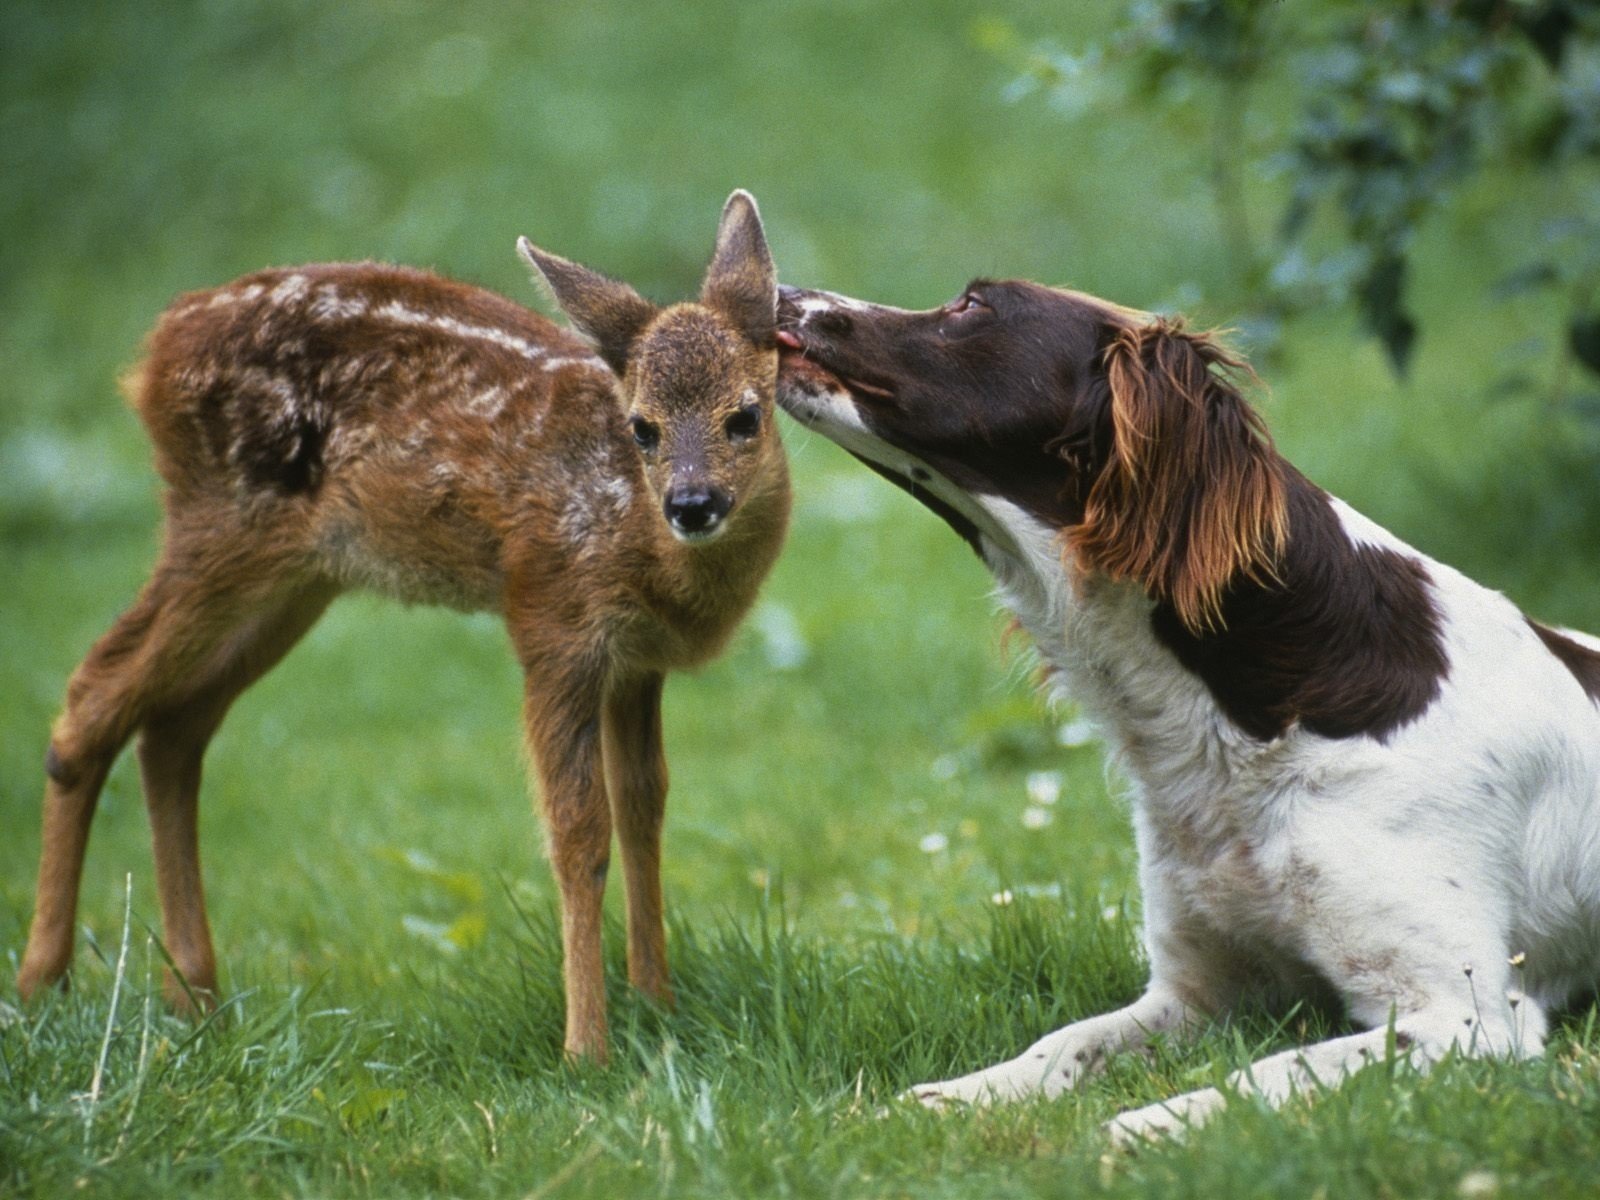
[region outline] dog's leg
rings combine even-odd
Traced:
[[[1246,969],[1230,948],[1186,912],[1163,872],[1150,869],[1149,858],[1141,860],[1141,884],[1144,895],[1144,939],[1151,963],[1151,981],[1143,995],[1127,1008],[1073,1023],[1045,1036],[1015,1058],[958,1078],[913,1087],[905,1094],[933,1108],[952,1102],[983,1104],[1059,1095],[1102,1067],[1113,1053],[1142,1048],[1157,1034],[1180,1039],[1192,1036],[1210,1016],[1228,1007],[1249,982]]]
[[[1308,1086],[1336,1086],[1352,1071],[1385,1058],[1392,1020],[1395,1052],[1423,1070],[1452,1048],[1469,1055],[1534,1056],[1542,1051],[1548,1023],[1542,1006],[1513,987],[1512,968],[1491,897],[1460,889],[1450,877],[1490,878],[1488,869],[1475,870],[1451,852],[1431,859],[1427,847],[1372,835],[1360,840],[1360,854],[1350,854],[1348,829],[1330,814],[1331,827],[1318,842],[1301,841],[1301,855],[1291,856],[1289,900],[1304,940],[1305,955],[1338,990],[1352,1018],[1369,1026],[1369,1031],[1270,1056],[1233,1076],[1229,1087],[1276,1105]],[[1225,1103],[1225,1091],[1205,1089],[1119,1115],[1107,1128],[1118,1141],[1171,1132],[1200,1122]]]
[[[1168,987],[1153,984],[1140,999],[1123,1009],[1070,1024],[1040,1039],[1017,1057],[958,1078],[913,1087],[905,1094],[932,1108],[955,1102],[978,1104],[1014,1101],[1032,1097],[1049,1098],[1075,1086],[1084,1076],[1101,1068],[1108,1056],[1122,1050],[1139,1048],[1157,1034],[1186,1032],[1196,1016]]]
[[[643,679],[614,687],[605,701],[603,730],[607,783],[626,883],[628,971],[632,985],[666,1005],[672,1002],[665,942],[664,915],[660,878],[660,842],[668,779],[662,744],[660,709],[663,680],[657,673]]]
[[[1516,1058],[1537,1055],[1543,1048],[1546,1019],[1543,1010],[1530,997],[1519,1000],[1516,1020],[1479,1021],[1476,1007],[1469,998],[1458,997],[1396,1019],[1392,1031],[1386,1026],[1270,1056],[1231,1076],[1228,1089],[1242,1095],[1258,1095],[1274,1106],[1309,1088],[1337,1086],[1352,1073],[1375,1062],[1384,1061],[1392,1041],[1395,1056],[1424,1071],[1452,1048],[1470,1056],[1497,1055]],[[1121,1114],[1107,1124],[1107,1131],[1118,1145],[1176,1133],[1201,1123],[1226,1104],[1226,1092],[1209,1087]]]

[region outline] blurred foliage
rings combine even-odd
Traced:
[[[1560,352],[1550,378],[1535,386],[1552,401],[1591,409],[1600,362],[1600,8],[1587,0],[1415,0],[1383,5],[1336,1],[1320,5],[1285,4],[1277,0],[1134,0],[1115,31],[1072,52],[1052,43],[1026,44],[1001,23],[980,29],[978,41],[1010,60],[1016,74],[1013,96],[1039,95],[1073,119],[1107,115],[1120,106],[1198,108],[1209,133],[1210,179],[1222,241],[1228,246],[1239,291],[1261,311],[1251,332],[1271,334],[1285,316],[1352,299],[1368,332],[1379,340],[1396,372],[1407,372],[1425,318],[1412,302],[1410,280],[1420,232],[1477,181],[1490,176],[1515,177],[1522,202],[1535,207],[1538,234],[1524,261],[1492,287],[1495,299],[1538,288],[1557,292]],[[1281,193],[1276,233],[1263,241],[1250,228],[1244,181],[1250,175],[1275,175]]]

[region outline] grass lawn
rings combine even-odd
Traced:
[[[945,1118],[887,1104],[907,1084],[973,1067],[1135,995],[1143,979],[1128,823],[1098,749],[1033,697],[1025,651],[1005,651],[981,566],[937,521],[824,442],[785,425],[797,483],[793,536],[758,609],[722,661],[669,684],[666,868],[678,1010],[660,1013],[622,987],[620,929],[611,930],[613,1065],[565,1069],[554,895],[523,773],[515,664],[497,623],[348,596],[233,712],[208,757],[202,821],[208,896],[230,1002],[223,1021],[192,1027],[153,1004],[155,897],[136,769],[119,763],[102,798],[85,876],[74,990],[23,1011],[11,982],[31,908],[45,739],[70,669],[136,590],[156,551],[157,501],[142,439],[112,382],[169,296],[267,263],[372,256],[433,266],[532,300],[510,248],[518,232],[671,297],[693,288],[729,188],[758,193],[783,277],[921,306],[945,300],[973,272],[1025,273],[1152,305],[1191,281],[1213,295],[1225,268],[1183,132],[1139,119],[1074,126],[1000,98],[1005,72],[973,45],[962,4],[932,0],[914,21],[859,4],[636,6],[617,1],[508,14],[488,3],[126,5],[18,0],[0,37],[0,809],[0,1195],[1017,1196],[1594,1196],[1600,1175],[1600,1017],[1572,1013],[1534,1064],[1447,1063],[1426,1079],[1376,1067],[1336,1093],[1268,1112],[1241,1102],[1186,1145],[1112,1156],[1096,1130],[1104,1119],[1328,1030],[1319,1014],[1247,1014],[1190,1046],[1127,1062],[1062,1101]],[[1477,308],[1482,279],[1516,257],[1515,181],[1498,181],[1429,238],[1418,294],[1432,315],[1412,381],[1399,385],[1338,312],[1290,328],[1262,404],[1291,458],[1373,516],[1553,620],[1600,630],[1600,534],[1582,517],[1593,466],[1559,456],[1545,415],[1526,403],[1484,399],[1502,342],[1541,327],[1538,302]],[[1025,33],[1070,36],[1055,5],[997,5]]]

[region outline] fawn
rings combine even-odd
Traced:
[[[232,701],[291,648],[342,590],[368,587],[408,601],[502,612],[525,674],[525,719],[561,902],[568,1055],[607,1056],[600,911],[615,823],[626,881],[628,977],[643,992],[670,1004],[658,857],[667,783],[659,713],[665,672],[704,664],[725,645],[779,554],[790,509],[787,465],[774,420],[776,279],[754,198],[739,190],[728,198],[699,300],[659,308],[625,285],[519,240],[518,249],[592,345],[500,295],[408,268],[333,264],[264,271],[178,300],[160,319],[130,390],[166,484],[163,554],[141,594],[76,668],[50,742],[37,905],[17,985],[26,998],[67,971],[83,857],[97,797],[116,754],[136,730],[166,944],[178,974],[166,980],[168,1000],[181,1011],[213,1006],[218,982],[198,863],[197,804],[203,752]]]

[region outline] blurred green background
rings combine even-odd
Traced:
[[[23,3],[0,21],[0,527],[6,583],[1,591],[0,946],[16,955],[29,908],[42,751],[69,670],[139,585],[157,545],[158,500],[141,433],[114,386],[173,294],[274,263],[370,258],[424,265],[539,303],[511,248],[519,233],[670,299],[695,290],[722,199],[736,185],[756,192],[783,278],[916,307],[943,301],[973,274],[1028,275],[1144,306],[1185,306],[1206,323],[1236,322],[1260,307],[1218,229],[1204,79],[1160,103],[1104,92],[1089,112],[1065,113],[1049,47],[1113,42],[1123,6],[925,2],[910,19],[868,3],[505,6],[486,3]],[[972,911],[1008,882],[1125,894],[1130,851],[1093,747],[1063,747],[1026,684],[1026,662],[1002,655],[979,564],[931,518],[813,436],[788,427],[799,497],[790,550],[730,657],[669,689],[669,891],[687,912],[739,909],[782,876],[799,921],[859,933]],[[240,703],[211,755],[205,805],[206,860],[224,958],[283,972],[283,937],[328,971],[349,971],[365,946],[379,974],[406,947],[405,914],[452,920],[457,907],[404,862],[418,847],[485,881],[498,873],[548,898],[518,758],[517,679],[497,624],[355,597],[341,603],[284,667]],[[1398,379],[1348,303],[1292,313],[1262,345],[1266,413],[1286,451],[1317,481],[1547,618],[1600,628],[1592,461],[1574,455],[1570,421],[1540,393],[1492,394],[1508,353],[1546,367],[1554,300],[1537,293],[1496,300],[1487,285],[1517,262],[1541,216],[1516,171],[1477,174],[1415,234],[1412,287],[1427,327],[1407,379]],[[141,910],[152,908],[136,777],[125,762],[108,787],[85,884],[86,923],[117,915],[123,872],[133,869]],[[1292,181],[1262,167],[1295,70],[1288,58],[1260,76],[1238,156],[1247,219],[1268,228]],[[1028,771],[1064,772],[1064,802],[1022,825]],[[1292,23],[1349,9],[1296,5]]]
[[[1132,839],[1100,752],[1072,711],[1045,712],[1020,645],[1005,650],[985,571],[941,523],[823,441],[786,424],[797,495],[791,542],[751,619],[719,663],[668,684],[666,886],[682,1006],[669,1018],[626,993],[610,936],[618,1062],[609,1073],[563,1072],[555,898],[523,774],[517,672],[498,621],[349,596],[233,712],[207,757],[201,839],[213,925],[236,1020],[199,1034],[145,1002],[156,906],[137,773],[128,755],[109,778],[89,851],[73,994],[21,1016],[11,980],[31,909],[46,736],[73,666],[137,590],[158,548],[159,497],[145,442],[115,383],[172,297],[271,264],[368,257],[425,266],[542,304],[512,250],[519,233],[670,299],[694,292],[728,191],[757,194],[783,279],[915,307],[944,302],[974,274],[1021,275],[1238,327],[1268,385],[1256,396],[1283,448],[1315,481],[1544,618],[1600,631],[1600,412],[1593,368],[1600,359],[1600,43],[1591,2],[1158,0],[1066,5],[1023,0],[506,4],[469,0],[7,0],[0,24],[0,1181],[24,1194],[530,1194],[1484,1195],[1572,1195],[1594,1178],[1594,1018],[1554,1046],[1547,1066],[1450,1068],[1423,1084],[1375,1071],[1310,1112],[1231,1112],[1203,1145],[1113,1163],[1094,1131],[1116,1109],[1213,1080],[1220,1066],[1316,1036],[1305,1015],[1248,1015],[1187,1051],[1116,1069],[1073,1100],[968,1119],[865,1119],[899,1087],[1008,1054],[1045,1029],[1129,998],[1139,983]],[[134,953],[119,1011],[110,982],[130,875]],[[104,1104],[83,1103],[93,1064],[110,1050]]]
[[[135,591],[155,553],[159,502],[142,435],[114,383],[171,297],[271,263],[371,258],[422,265],[540,303],[511,249],[519,233],[670,299],[697,287],[722,199],[737,185],[758,195],[783,278],[914,307],[943,302],[973,274],[1021,275],[1228,324],[1260,308],[1220,225],[1211,190],[1217,150],[1204,78],[1154,103],[1111,90],[1075,113],[1030,46],[1082,46],[1111,35],[1123,6],[928,1],[910,9],[871,3],[528,4],[221,0],[178,4],[11,0],[0,23],[0,801],[0,946],[17,955],[31,903],[42,751],[69,670]],[[796,922],[834,935],[868,936],[981,915],[1002,888],[1059,889],[1111,907],[1128,895],[1131,848],[1094,747],[1032,697],[1025,656],[1004,654],[980,566],[936,521],[819,440],[787,426],[798,491],[792,541],[758,611],[725,660],[669,687],[668,901],[688,920],[747,911],[780,882]],[[521,774],[515,669],[496,623],[354,597],[342,602],[279,671],[243,699],[211,752],[203,813],[208,881],[224,967],[235,983],[326,978],[337,995],[493,951],[512,896],[553,900]],[[1593,467],[1574,416],[1538,389],[1494,390],[1509,361],[1539,375],[1558,367],[1560,301],[1539,290],[1498,299],[1489,288],[1540,237],[1543,197],[1512,169],[1473,173],[1413,231],[1408,295],[1426,322],[1406,379],[1398,378],[1350,305],[1301,306],[1261,339],[1264,409],[1285,451],[1315,479],[1416,543],[1556,621],[1600,629]],[[107,938],[120,917],[124,871],[133,871],[135,911],[155,918],[136,775],[125,761],[108,786],[86,874],[84,921]],[[1287,105],[1295,67],[1285,51],[1261,77],[1239,126],[1237,204],[1259,231],[1272,227],[1296,180],[1270,165],[1274,105]],[[1351,6],[1284,5],[1279,40]]]

